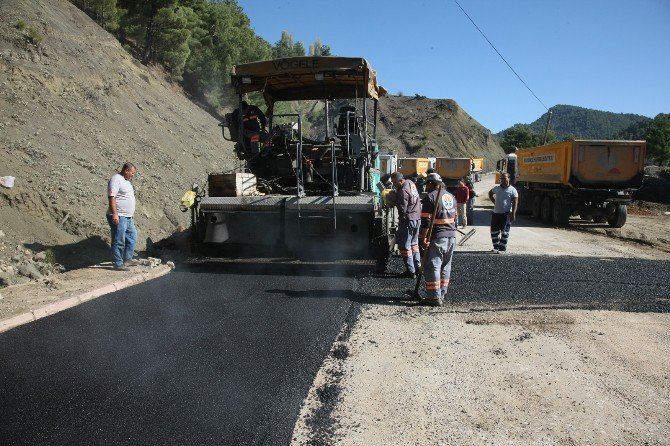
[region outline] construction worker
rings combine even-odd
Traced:
[[[239,119],[240,109],[242,114],[243,136],[243,143],[245,152],[256,155],[260,152],[260,142],[267,134],[266,128],[267,124],[267,118],[257,106],[253,105],[249,105],[246,101],[242,101],[240,108],[235,111],[235,120]]]
[[[514,222],[518,205],[518,192],[510,183],[510,177],[509,173],[502,173],[500,181],[500,185],[495,187],[489,191],[489,198],[494,204],[494,209],[492,215],[490,229],[494,253],[505,253],[512,221]]]
[[[421,203],[420,196],[415,184],[410,179],[405,179],[402,173],[396,171],[392,173],[391,180],[397,192],[396,205],[398,212],[399,221],[396,236],[396,242],[405,266],[405,272],[399,276],[414,278],[421,262],[418,243],[421,209]]]
[[[467,220],[466,206],[469,199],[469,190],[465,184],[463,180],[459,180],[456,188],[454,191],[454,196],[457,201],[457,211],[460,223],[464,229],[467,225],[468,221]]]
[[[436,173],[432,173],[427,176],[426,190],[428,194],[424,199],[422,204],[420,238],[423,246],[427,251],[425,259],[424,269],[426,296],[420,303],[432,306],[441,306],[446,295],[449,284],[453,252],[455,247],[456,220],[457,212],[455,197],[442,187],[438,195],[438,189],[442,182],[441,177]],[[428,241],[428,233],[432,222],[432,231],[430,239]],[[431,220],[435,212],[435,221]]]

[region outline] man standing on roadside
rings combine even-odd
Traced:
[[[441,306],[446,295],[450,280],[453,253],[455,247],[456,217],[456,199],[444,187],[440,188],[442,181],[441,177],[436,173],[432,173],[427,176],[426,190],[428,194],[424,199],[422,204],[420,238],[424,249],[426,249],[424,270],[425,276],[426,298],[421,301],[422,304],[432,306]],[[433,228],[429,241],[428,234],[431,223]],[[435,221],[431,220],[435,214]]]
[[[468,222],[466,210],[466,206],[469,199],[469,190],[465,184],[463,180],[459,180],[453,194],[457,201],[457,213],[462,226],[464,228],[467,226]]]
[[[397,192],[397,205],[399,221],[396,236],[396,242],[405,265],[405,272],[400,276],[414,278],[421,261],[418,243],[421,209],[421,203],[420,196],[415,184],[410,179],[405,179],[402,173],[398,172],[393,172],[391,176],[391,180]]]
[[[510,175],[507,173],[501,174],[500,185],[496,186],[489,191],[489,198],[494,204],[494,209],[492,215],[490,229],[494,253],[502,253],[506,251],[511,224],[515,219],[518,203],[518,192],[510,183]]]
[[[135,175],[138,169],[130,162],[124,164],[120,172],[112,176],[108,184],[108,197],[109,207],[107,213],[107,218],[111,231],[111,248],[114,270],[127,271],[129,266],[133,266],[137,264],[133,257],[137,234],[133,219],[135,208],[135,201],[134,190],[130,181]]]

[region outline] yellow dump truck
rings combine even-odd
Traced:
[[[437,172],[443,179],[448,188],[455,187],[459,179],[468,176],[473,181],[481,181],[481,177],[483,168],[483,158],[474,159],[470,158],[436,158],[435,164],[435,168]]]
[[[436,158],[435,168],[437,172],[442,178],[445,184],[448,188],[455,187],[458,181],[464,177],[470,175],[472,168],[472,160],[469,158]]]
[[[519,149],[497,163],[497,181],[502,172],[509,173],[513,184],[519,192],[520,209],[528,211],[535,217],[559,226],[567,225],[571,216],[576,216],[599,223],[607,222],[611,227],[620,228],[625,224],[627,216],[627,206],[631,201],[633,192],[642,185],[646,146],[646,141],[570,140],[538,147]]]
[[[398,158],[397,163],[397,168],[399,172],[403,174],[404,177],[410,178],[415,177],[419,175],[425,175],[430,166],[430,160],[427,158]]]
[[[484,162],[484,158],[474,158],[470,161],[472,161],[472,169],[471,173],[473,181],[479,182],[483,173]]]

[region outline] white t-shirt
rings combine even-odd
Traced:
[[[512,210],[512,198],[518,198],[518,193],[516,189],[511,185],[506,188],[504,188],[497,184],[492,190],[494,194],[495,202],[494,209],[494,213],[501,214],[513,211]]]
[[[115,197],[117,210],[119,216],[132,217],[135,211],[135,199],[133,185],[120,174],[116,174],[109,180],[108,189],[108,197]],[[107,214],[111,214],[111,208],[108,208]]]

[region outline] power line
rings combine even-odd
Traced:
[[[530,92],[540,103],[545,109],[550,110],[537,95],[533,91],[521,77],[507,61],[489,39],[459,3],[457,0],[453,0],[461,10],[470,21],[505,63],[509,68],[523,84]]]

